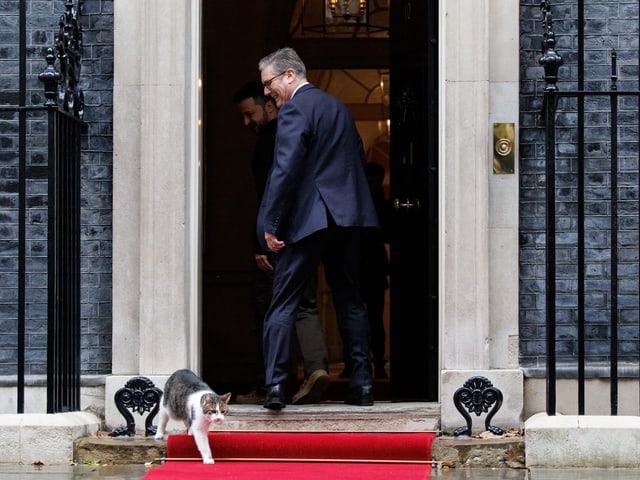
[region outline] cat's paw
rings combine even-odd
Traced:
[[[205,458],[204,460],[203,458],[203,463],[206,464],[214,464],[215,462],[213,458]]]

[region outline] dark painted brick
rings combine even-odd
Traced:
[[[540,1],[528,0],[520,3],[521,20],[520,157],[520,364],[538,366],[544,363],[544,343],[539,343],[545,332],[545,223],[544,161],[545,139],[538,112],[542,103],[542,92],[539,81],[544,75],[542,67],[537,65],[542,28],[539,16]],[[588,322],[601,322],[588,331],[587,357],[589,361],[605,360],[608,353],[611,286],[611,160],[609,98],[604,96],[586,98],[585,131],[585,232],[586,318]],[[563,99],[559,103],[556,155],[557,272],[558,276],[557,323],[568,326],[559,331],[558,353],[559,361],[575,362],[575,342],[570,340],[577,317],[577,256],[575,252],[577,237],[577,129],[576,100]],[[619,316],[629,328],[620,329],[619,334],[626,347],[622,351],[622,361],[638,360],[638,342],[623,340],[637,338],[638,318],[638,183],[638,97],[621,97],[619,103],[618,153],[619,157],[618,193],[619,230],[617,239],[619,264],[618,273],[618,298]],[[611,85],[611,48],[617,48],[619,87],[637,90],[638,66],[637,48],[638,44],[638,2],[585,2],[585,90],[608,90]],[[557,41],[557,49],[565,61],[559,73],[559,88],[563,91],[577,89],[576,2],[571,0],[552,1],[553,26]]]
[[[91,321],[94,334],[103,338],[96,354],[83,352],[95,360],[82,365],[83,373],[108,374],[111,370],[110,346],[111,330],[111,283],[99,279],[111,276],[112,215],[111,211],[112,197],[113,9],[113,0],[85,0],[81,20],[85,34],[83,39],[85,59],[81,79],[87,100],[86,113],[89,129],[81,141],[84,151],[82,158],[84,171],[92,173],[81,177],[82,206],[81,221],[81,284],[91,284],[92,293],[83,299],[91,308],[82,307],[83,321]],[[27,249],[27,295],[25,315],[30,326],[27,330],[27,344],[43,344],[46,333],[46,287],[47,252],[46,243],[48,212],[47,188],[46,119],[44,112],[29,112],[27,116],[27,237],[29,241]],[[27,0],[28,23],[27,48],[27,97],[33,106],[44,102],[43,87],[37,76],[46,65],[44,54],[58,28],[58,17],[65,11],[64,0]],[[17,168],[18,116],[13,112],[0,112],[0,225],[17,224],[17,173],[11,173]],[[17,105],[19,84],[18,5],[18,0],[2,0],[0,4],[0,104]],[[17,240],[14,233],[0,228],[0,272],[17,275]],[[27,374],[46,374],[46,353],[42,350],[29,350]],[[17,317],[17,303],[0,301],[0,317],[14,322]],[[0,359],[0,373],[15,373],[16,351]],[[92,150],[91,157],[87,156],[89,145]],[[100,307],[106,300],[108,308]],[[36,333],[41,327],[43,334]]]

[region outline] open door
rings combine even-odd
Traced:
[[[320,71],[370,69],[383,72],[390,79],[390,142],[388,146],[389,198],[394,204],[390,248],[391,269],[388,311],[389,366],[390,379],[376,399],[433,401],[437,399],[438,379],[438,282],[437,101],[437,2],[394,0],[390,4],[390,35],[368,39],[290,38],[283,43],[296,49],[309,70]],[[204,218],[205,244],[203,262],[203,377],[218,388],[239,393],[250,387],[255,378],[255,345],[251,307],[252,227],[255,210],[249,166],[253,146],[230,99],[235,89],[251,75],[258,79],[257,60],[266,53],[263,38],[274,39],[268,8],[258,20],[237,13],[223,2],[203,2],[204,24],[215,24],[216,18],[226,18],[224,25],[204,31],[203,70],[205,150],[204,173]],[[325,332],[329,343],[341,354],[338,329],[329,318]],[[351,105],[359,118],[369,119],[373,105]],[[234,44],[234,49],[218,49],[222,43]],[[259,0],[252,0],[255,7],[265,7]],[[255,23],[249,29],[245,23],[250,20]]]
[[[437,2],[418,2],[407,0],[393,0],[391,12],[391,110],[391,194],[394,210],[394,218],[391,242],[391,325],[390,337],[392,394],[394,400],[438,400],[438,221],[437,69]]]

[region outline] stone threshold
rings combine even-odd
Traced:
[[[231,404],[222,429],[230,430],[302,431],[404,432],[417,431],[438,431],[440,427],[440,405],[436,403],[418,402],[377,402],[371,407],[350,406],[343,403],[326,401],[318,404],[310,405],[287,405],[282,411],[274,411],[264,408],[260,405],[245,405]]]
[[[254,431],[385,432],[435,431],[440,435],[440,405],[436,403],[410,402],[377,402],[371,407],[348,406],[341,402],[324,402],[314,405],[289,405],[281,411],[266,410],[260,405],[244,405],[232,404],[223,424],[215,430],[232,431]],[[504,438],[488,439],[437,437],[432,449],[434,464],[438,467],[501,467],[522,468],[524,464],[523,438]],[[166,440],[160,441],[145,437],[141,431],[134,437],[109,437],[106,431],[99,435],[76,440],[74,450],[76,462],[82,464],[120,464],[159,463],[166,453]],[[172,433],[185,433],[181,430]]]
[[[516,469],[525,468],[524,445],[524,438],[470,439],[456,439],[437,437],[432,446],[432,457],[434,464],[437,468],[464,468],[471,467],[494,468],[509,468]],[[166,454],[166,440],[161,441],[143,437],[94,437],[79,438],[74,445],[75,463],[89,465],[115,465],[154,464],[161,463]]]
[[[371,407],[350,406],[340,402],[325,401],[318,404],[308,405],[288,405],[281,411],[266,410],[262,405],[250,405],[230,404],[224,423],[214,429],[225,431],[267,431],[372,432],[388,432],[439,431],[440,407],[439,403],[415,402],[377,402]],[[96,435],[79,439],[74,442],[74,460],[81,464],[99,462],[109,464],[149,463],[165,456],[166,440],[160,441],[144,436],[144,418],[135,415],[137,435],[133,437],[110,437],[108,432],[100,432]],[[184,433],[184,428],[179,424],[171,422],[169,433]]]

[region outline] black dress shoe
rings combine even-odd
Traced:
[[[278,384],[271,386],[267,387],[266,397],[264,403],[263,407],[273,410],[280,410],[286,406],[284,388],[282,384]]]
[[[349,388],[346,398],[345,403],[347,404],[361,406],[373,406],[373,391],[372,386],[362,386],[360,387]]]

